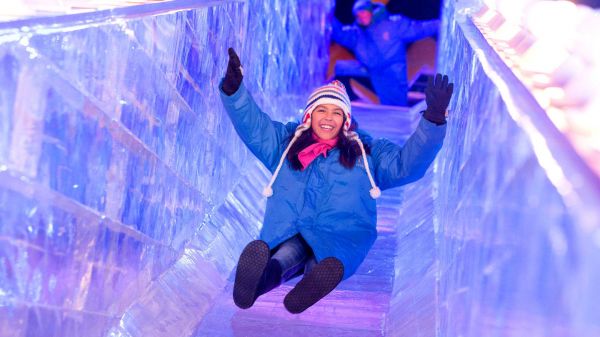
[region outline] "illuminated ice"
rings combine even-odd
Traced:
[[[232,272],[242,247],[259,233],[265,202],[260,193],[268,176],[235,135],[218,98],[216,87],[226,67],[226,47],[236,47],[244,66],[245,82],[264,111],[279,120],[295,119],[311,89],[324,81],[328,57],[328,14],[334,1],[195,1],[180,0],[115,10],[0,24],[0,336],[383,336],[562,336],[590,337],[600,335],[600,248],[598,180],[546,120],[523,87],[501,67],[474,27],[460,15],[456,21],[453,0],[445,3],[438,61],[440,70],[449,74],[456,84],[445,145],[433,167],[422,181],[384,193],[378,205],[378,241],[359,271],[323,301],[299,316],[286,313],[281,301],[294,281],[259,299],[251,310],[238,310],[231,301]],[[360,124],[374,135],[402,143],[414,128],[420,106],[410,109],[354,105],[353,110]]]

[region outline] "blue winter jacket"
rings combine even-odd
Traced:
[[[359,62],[367,68],[374,88],[382,104],[397,105],[406,105],[407,91],[408,87],[406,63],[406,44],[437,33],[440,20],[420,21],[415,21],[401,15],[389,15],[383,6],[377,5],[373,21],[368,27],[362,27],[356,23],[346,26],[333,17],[332,28],[332,39],[353,52]]]
[[[319,156],[303,171],[293,170],[286,159],[273,186],[273,195],[268,198],[263,227],[259,235],[272,249],[299,232],[312,249],[318,262],[327,257],[337,257],[344,264],[344,279],[352,275],[364,259],[376,239],[376,201],[368,194],[371,187],[362,160],[357,160],[353,169],[344,168],[339,162],[339,149],[330,150],[327,157]],[[374,179],[381,190],[403,185],[417,180],[422,177],[440,149],[445,135],[445,125],[438,126],[422,118],[417,129],[402,148],[386,139],[373,140],[370,136],[362,131],[358,132],[362,141],[372,147],[368,159]],[[273,173],[298,124],[273,121],[259,108],[243,84],[231,97],[221,91],[221,99],[238,135],[254,155]]]

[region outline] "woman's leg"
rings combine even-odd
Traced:
[[[244,309],[251,307],[259,296],[268,292],[277,287],[282,283],[297,276],[308,273],[317,264],[311,248],[301,236],[298,234],[284,242],[270,252],[266,243],[260,240],[254,241],[247,245],[240,257],[237,268],[233,296],[237,306]]]
[[[302,274],[306,261],[313,256],[312,250],[300,235],[298,234],[283,243],[273,250],[272,256],[266,269],[258,291],[257,296],[261,295],[268,292],[277,287],[282,283],[294,277]]]
[[[309,258],[313,258],[313,254],[312,250],[301,236],[300,234],[297,234],[280,245],[275,251],[271,258],[278,261],[281,266],[282,272],[282,278],[284,282],[294,277],[302,274],[305,264]]]

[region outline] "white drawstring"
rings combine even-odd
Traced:
[[[293,143],[299,138],[301,134],[309,128],[310,122],[309,118],[308,123],[299,125],[296,130],[293,138],[288,145],[282,155],[278,165],[270,180],[268,185],[264,188],[263,193],[264,197],[269,197],[273,195],[272,186],[282,166]],[[370,195],[373,199],[377,199],[381,195],[381,191],[376,185],[372,176],[370,170],[363,143],[355,132],[348,132],[347,135],[349,139],[357,142],[361,150],[362,157],[369,180],[372,187],[370,191]]]
[[[264,197],[269,197],[273,195],[272,186],[284,162],[288,152],[292,145],[300,136],[303,132],[309,128],[310,122],[310,118],[307,124],[302,124],[298,126],[296,130],[293,138],[288,145],[283,154],[275,171],[272,176],[268,185],[264,188],[263,193]]]
[[[377,199],[381,194],[381,190],[376,185],[372,176],[370,170],[368,162],[364,148],[364,146],[357,133],[355,132],[351,132],[349,136],[350,140],[355,140],[358,144],[361,150],[362,157],[365,167],[370,183],[372,187],[370,191],[370,195],[373,199]]]

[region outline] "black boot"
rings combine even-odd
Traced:
[[[270,251],[268,246],[264,241],[256,240],[248,244],[242,252],[237,266],[233,294],[233,298],[236,305],[243,309],[247,309],[253,305],[258,293],[259,287],[270,258]]]
[[[287,310],[291,313],[297,314],[302,312],[313,305],[332,291],[342,280],[344,272],[343,264],[336,258],[330,257],[323,260],[312,268],[309,273],[304,276],[297,284],[286,296],[284,300],[284,304]]]

